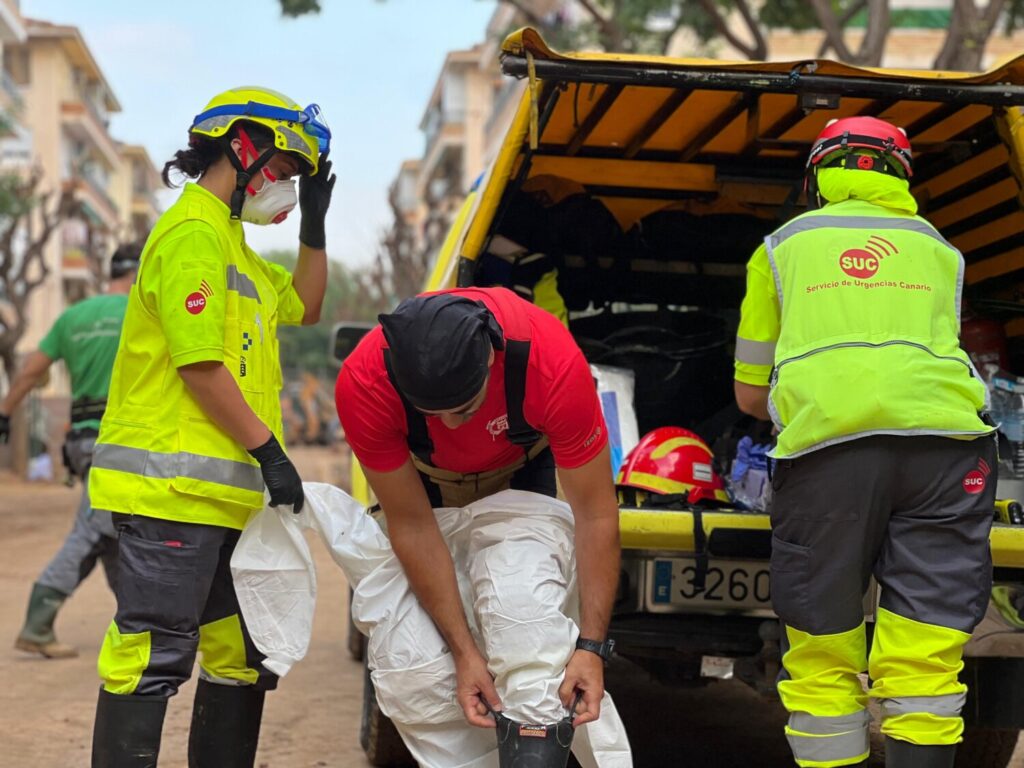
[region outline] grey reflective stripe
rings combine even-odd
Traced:
[[[823,352],[846,348],[865,348],[878,349],[891,346],[901,345],[916,348],[929,354],[937,359],[956,362],[967,367],[969,371],[974,371],[965,354],[965,359],[950,355],[939,355],[924,344],[898,339],[882,342],[865,342],[861,341],[847,342],[842,342],[812,349],[799,355],[791,357],[779,362],[775,370],[775,378],[777,382],[779,370],[787,364],[804,359]]]
[[[135,448],[105,443],[97,445],[93,459],[93,468],[115,470],[152,478],[167,479],[182,477],[224,485],[262,494],[264,488],[262,475],[258,466],[226,459],[210,457],[186,452],[172,453],[161,453]]]
[[[227,282],[227,289],[235,291],[241,296],[255,299],[257,303],[261,303],[260,297],[255,284],[249,276],[239,271],[236,265],[230,263],[227,268],[226,280]]]
[[[799,762],[818,763],[834,763],[838,761],[862,759],[868,755],[870,748],[868,728],[866,724],[854,730],[826,735],[802,736],[788,731],[787,736],[794,758]]]
[[[773,401],[772,396],[774,385],[774,369],[772,374],[769,392],[767,400],[767,408],[771,421],[780,433],[785,428],[785,424],[782,422],[781,417]]]
[[[765,237],[766,254],[771,268],[776,289],[777,297],[779,302],[780,312],[783,305],[783,292],[781,278],[777,263],[776,263],[772,241],[774,235],[770,235]]]
[[[757,341],[736,337],[735,358],[741,362],[757,365],[773,365],[776,342]]]
[[[792,712],[788,720],[790,729],[802,733],[822,736],[845,733],[862,728],[867,729],[870,722],[870,716],[867,710],[863,710],[844,716],[816,716],[803,712]]]
[[[950,249],[959,253],[945,238],[929,224],[920,219],[908,217],[871,217],[855,216],[812,215],[795,219],[767,237],[770,248],[776,248],[787,239],[795,235],[822,228],[865,229],[884,229],[910,231],[930,237]]]
[[[884,717],[890,717],[909,714],[926,713],[941,717],[947,717],[952,718],[959,717],[966,700],[966,692],[939,696],[929,696],[886,698],[880,699],[879,703]]]

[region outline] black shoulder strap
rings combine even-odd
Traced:
[[[405,411],[407,424],[409,449],[419,460],[428,465],[432,465],[433,445],[429,435],[425,416],[417,411],[404,396],[398,387],[393,371],[389,349],[384,349],[383,353],[386,370],[391,383],[402,402]]]
[[[507,437],[510,442],[527,449],[541,439],[542,435],[527,422],[523,413],[527,369],[531,345],[529,341],[505,340],[505,393],[508,412],[509,427]]]

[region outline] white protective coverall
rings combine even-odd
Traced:
[[[305,483],[306,504],[300,516],[267,507],[244,530],[231,561],[239,602],[255,645],[268,657],[264,665],[281,675],[306,654],[310,635],[316,586],[312,559],[300,528],[311,528],[319,534],[353,587],[352,613],[356,626],[368,636],[367,658],[381,711],[392,719],[415,759],[426,768],[498,768],[495,732],[468,725],[455,696],[455,664],[439,632],[413,593],[383,529],[356,501],[332,485]],[[573,550],[573,518],[568,504],[539,494],[512,490],[498,493],[463,508],[435,509],[438,524],[451,552],[469,625],[487,660],[507,717],[523,723],[551,724],[567,716],[557,692],[577,637],[577,599]],[[624,727],[607,692],[599,720],[577,729],[572,750],[583,768],[632,768],[632,758]]]

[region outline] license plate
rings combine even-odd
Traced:
[[[655,559],[650,565],[651,577],[650,610],[670,611],[677,607],[690,607],[708,610],[712,609],[771,610],[769,565],[768,561],[751,561],[711,560],[706,573],[703,589],[700,588],[696,560],[687,558]]]

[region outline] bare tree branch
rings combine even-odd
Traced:
[[[591,16],[597,25],[603,46],[607,50],[615,51],[622,50],[625,41],[623,29],[616,20],[617,14],[613,12],[610,17],[604,15],[592,0],[577,0],[578,4]]]
[[[1006,6],[1006,0],[990,0],[983,11],[971,0],[954,0],[950,26],[944,43],[934,62],[934,67],[939,69],[974,70],[980,69],[986,44]]]
[[[767,47],[764,37],[745,0],[740,0],[737,4],[755,40],[753,44],[747,42],[739,38],[734,32],[727,20],[721,13],[714,0],[698,0],[699,4],[706,14],[718,33],[745,56],[752,59],[763,59],[767,57]]]
[[[23,180],[10,176],[0,178],[15,202],[6,213],[0,216],[0,291],[9,309],[0,314],[0,360],[9,379],[14,374],[15,350],[26,330],[27,309],[32,293],[44,283],[52,272],[45,258],[46,245],[56,230],[78,207],[72,184],[61,193],[55,206],[50,205],[54,195],[52,191],[39,193],[38,188],[42,180],[42,171],[36,167]],[[17,242],[19,232],[28,231],[29,219],[36,215],[37,210],[40,222],[39,231],[33,233],[24,245]]]
[[[529,7],[521,0],[503,0],[501,1],[511,6],[525,18],[528,24],[540,28],[546,26],[543,18],[536,13],[533,9]]]
[[[889,0],[868,0],[868,21],[864,36],[861,42],[857,56],[857,63],[869,66],[877,66],[881,63],[890,29]]]
[[[845,61],[852,61],[854,56],[846,44],[843,33],[843,29],[836,15],[830,0],[810,0],[812,6],[826,37],[829,47],[836,51],[837,57]]]

